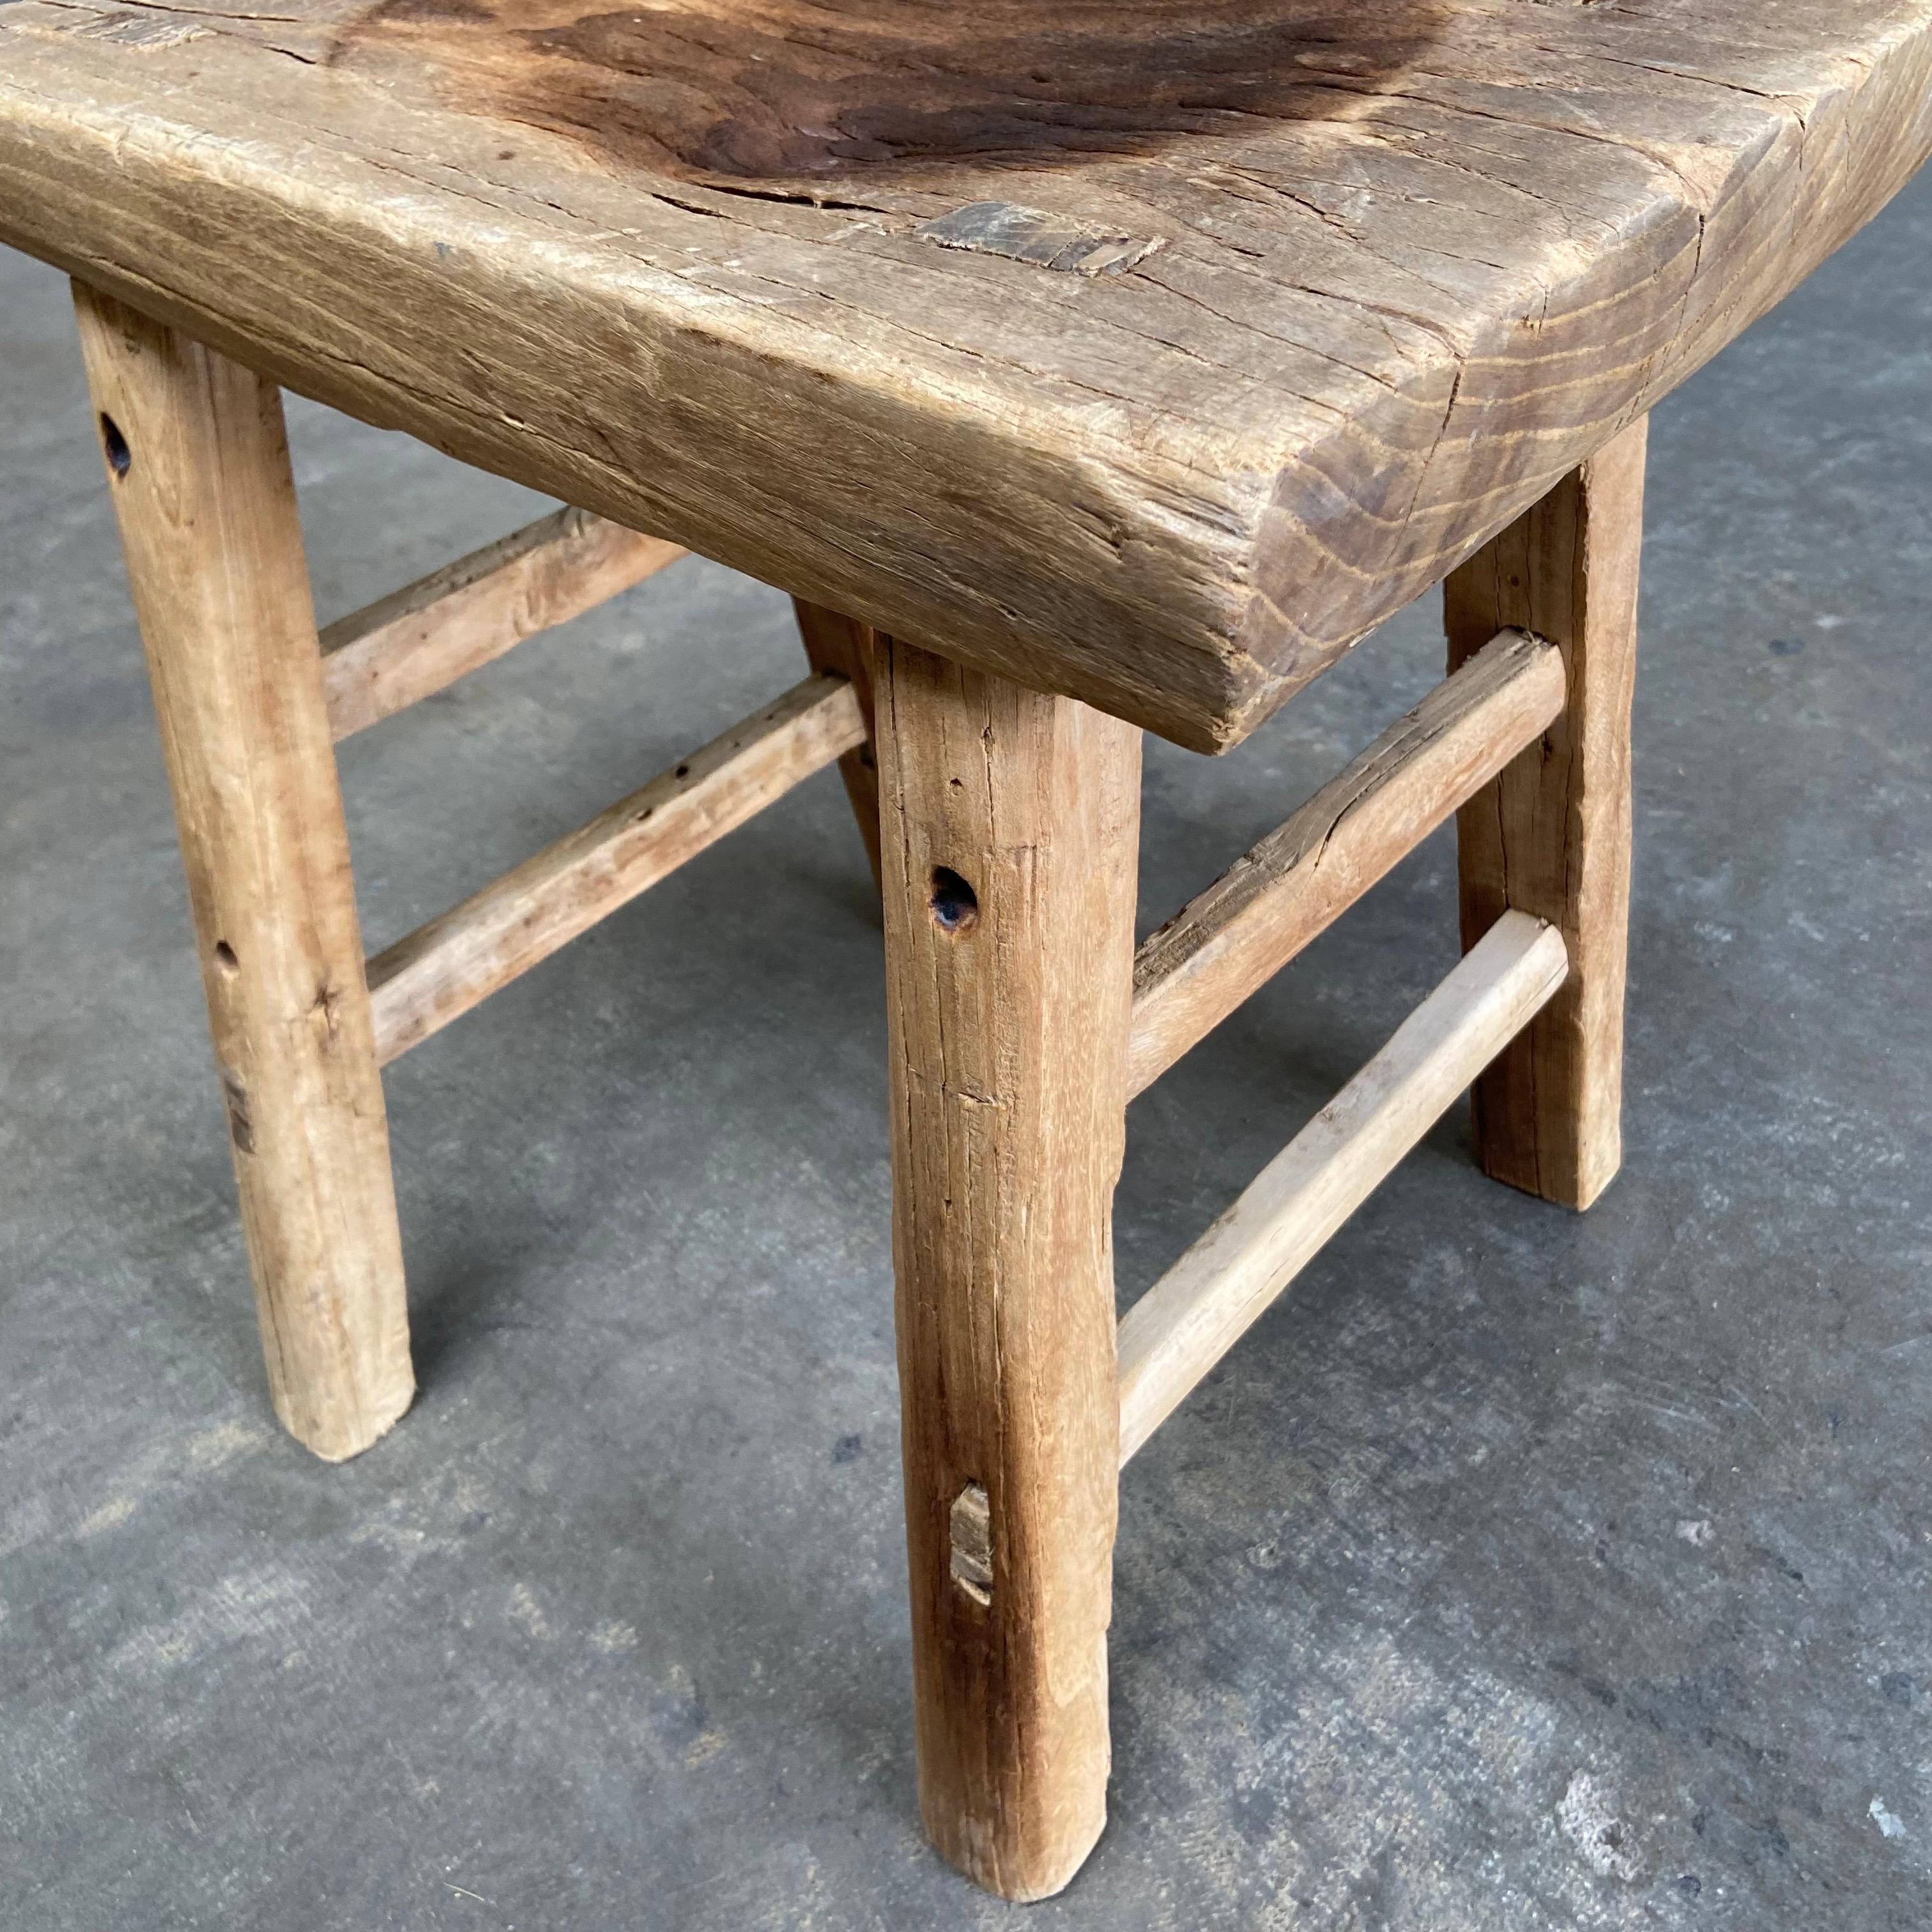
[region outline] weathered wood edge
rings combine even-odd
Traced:
[[[108,115],[82,136],[75,104],[1,82],[0,232],[302,391],[580,502],[627,525],[655,530],[788,589],[1034,686],[1068,692],[1196,750],[1226,749],[1376,623],[1458,563],[1796,284],[1910,178],[1932,143],[1932,31],[1894,36],[1858,82],[1821,96],[1808,122],[1794,109],[1770,112],[1758,152],[1738,154],[1707,206],[1675,205],[1697,232],[1692,272],[1731,233],[1756,252],[1753,273],[1739,280],[1715,272],[1672,292],[1677,334],[1594,399],[1586,418],[1534,426],[1519,448],[1484,434],[1484,416],[1508,400],[1479,379],[1525,358],[1522,318],[1496,322],[1492,340],[1456,352],[1443,426],[1406,506],[1391,506],[1388,542],[1367,556],[1328,553],[1319,530],[1324,450],[1315,446],[1282,470],[1272,506],[1201,542],[1186,583],[1149,597],[1148,587],[1035,571],[983,597],[962,581],[976,544],[992,580],[1024,550],[978,515],[934,503],[931,476],[1003,472],[1015,479],[1012,517],[1095,490],[1093,464],[1029,441],[1001,446],[1000,425],[958,409],[958,398],[861,392],[821,423],[863,447],[868,488],[940,529],[952,567],[936,571],[859,551],[836,517],[813,520],[782,504],[728,529],[712,508],[667,502],[598,452],[556,440],[517,396],[489,406],[291,337],[285,304],[242,315],[213,260],[194,260],[194,239],[137,210],[119,218],[140,175],[140,145]],[[652,333],[659,380],[759,394],[776,422],[825,380],[825,370],[787,368],[700,319],[639,311],[624,325]],[[379,246],[386,212],[369,221],[369,244],[398,276],[389,359],[439,310],[441,273]],[[278,191],[238,165],[223,184],[246,218],[222,226],[262,238],[260,270],[287,255]],[[501,247],[502,210],[487,208],[497,236],[487,273],[500,280],[518,251]],[[1214,584],[1242,607],[1224,624]],[[1372,442],[1376,424],[1365,417],[1348,427]],[[895,449],[922,450],[920,463],[900,465]],[[540,307],[544,291],[532,286],[519,298]],[[434,366],[425,341],[415,366]]]

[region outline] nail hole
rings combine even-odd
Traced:
[[[239,968],[238,957],[227,941],[217,941],[213,950],[215,962],[220,970],[225,974],[232,975],[238,972]]]
[[[112,418],[104,412],[99,416],[99,425],[106,458],[111,471],[117,478],[126,477],[131,467],[131,452],[123,434]]]
[[[676,767],[674,776],[681,779],[688,776],[690,767],[688,764],[681,764]]]
[[[942,929],[957,937],[968,934],[977,926],[980,914],[976,897],[971,886],[959,874],[941,866],[933,868],[929,904],[934,920]]]

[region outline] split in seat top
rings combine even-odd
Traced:
[[[0,236],[241,357],[290,386],[959,657],[1086,699],[1197,749],[1227,746],[1713,354],[1880,208],[1932,149],[1932,0],[278,0],[275,8],[0,0]]]

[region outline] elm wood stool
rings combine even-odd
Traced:
[[[255,15],[14,0],[0,8],[0,234],[76,275],[83,344],[166,745],[278,1412],[320,1455],[352,1455],[395,1420],[412,1386],[379,1069],[816,769],[842,759],[884,890],[892,1046],[896,1252],[921,1808],[935,1843],[982,1885],[1022,1899],[1064,1886],[1101,1831],[1108,1757],[1106,1650],[1118,1468],[1454,1097],[1473,1081],[1480,1158],[1496,1178],[1580,1209],[1616,1171],[1630,830],[1628,734],[1646,411],[1882,206],[1932,148],[1932,0],[1627,0],[1615,8],[1473,0],[1162,0],[1084,6],[682,0],[616,14],[561,0],[292,0]],[[331,743],[662,563],[687,545],[797,596],[813,674],[784,698],[453,911],[364,962]],[[1127,1102],[1452,812],[1459,812],[1463,963],[1116,1329],[1108,1226]],[[1390,612],[1447,578],[1448,680],[1138,950],[1133,946],[1140,734],[1226,750]],[[316,635],[278,411],[284,385],[580,505]]]

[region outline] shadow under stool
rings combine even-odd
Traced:
[[[1080,7],[684,0],[631,14],[547,0],[297,0],[262,14],[9,0],[0,4],[0,237],[68,270],[167,757],[276,1412],[319,1456],[352,1456],[398,1420],[414,1389],[380,1069],[819,770],[840,763],[884,897],[898,1317],[920,1808],[944,1855],[1009,1898],[1064,1886],[1101,1832],[1108,1763],[1106,1642],[1119,1469],[1424,1132],[1472,1084],[1479,1157],[1497,1179],[1581,1210],[1617,1170],[1630,832],[1629,742],[1647,411],[1876,212],[1932,149],[1932,0],[1628,0],[1613,8],[1488,0],[1161,0]],[[809,662],[792,690],[447,914],[364,958],[332,745],[689,550],[793,593]],[[1127,1105],[1452,813],[1458,820],[1463,960],[1374,1058],[1118,1324],[1109,1228]],[[1445,583],[1447,681],[1136,950],[1141,736],[1226,752],[1380,621]],[[318,633],[280,416],[286,387],[550,494],[570,507]]]

